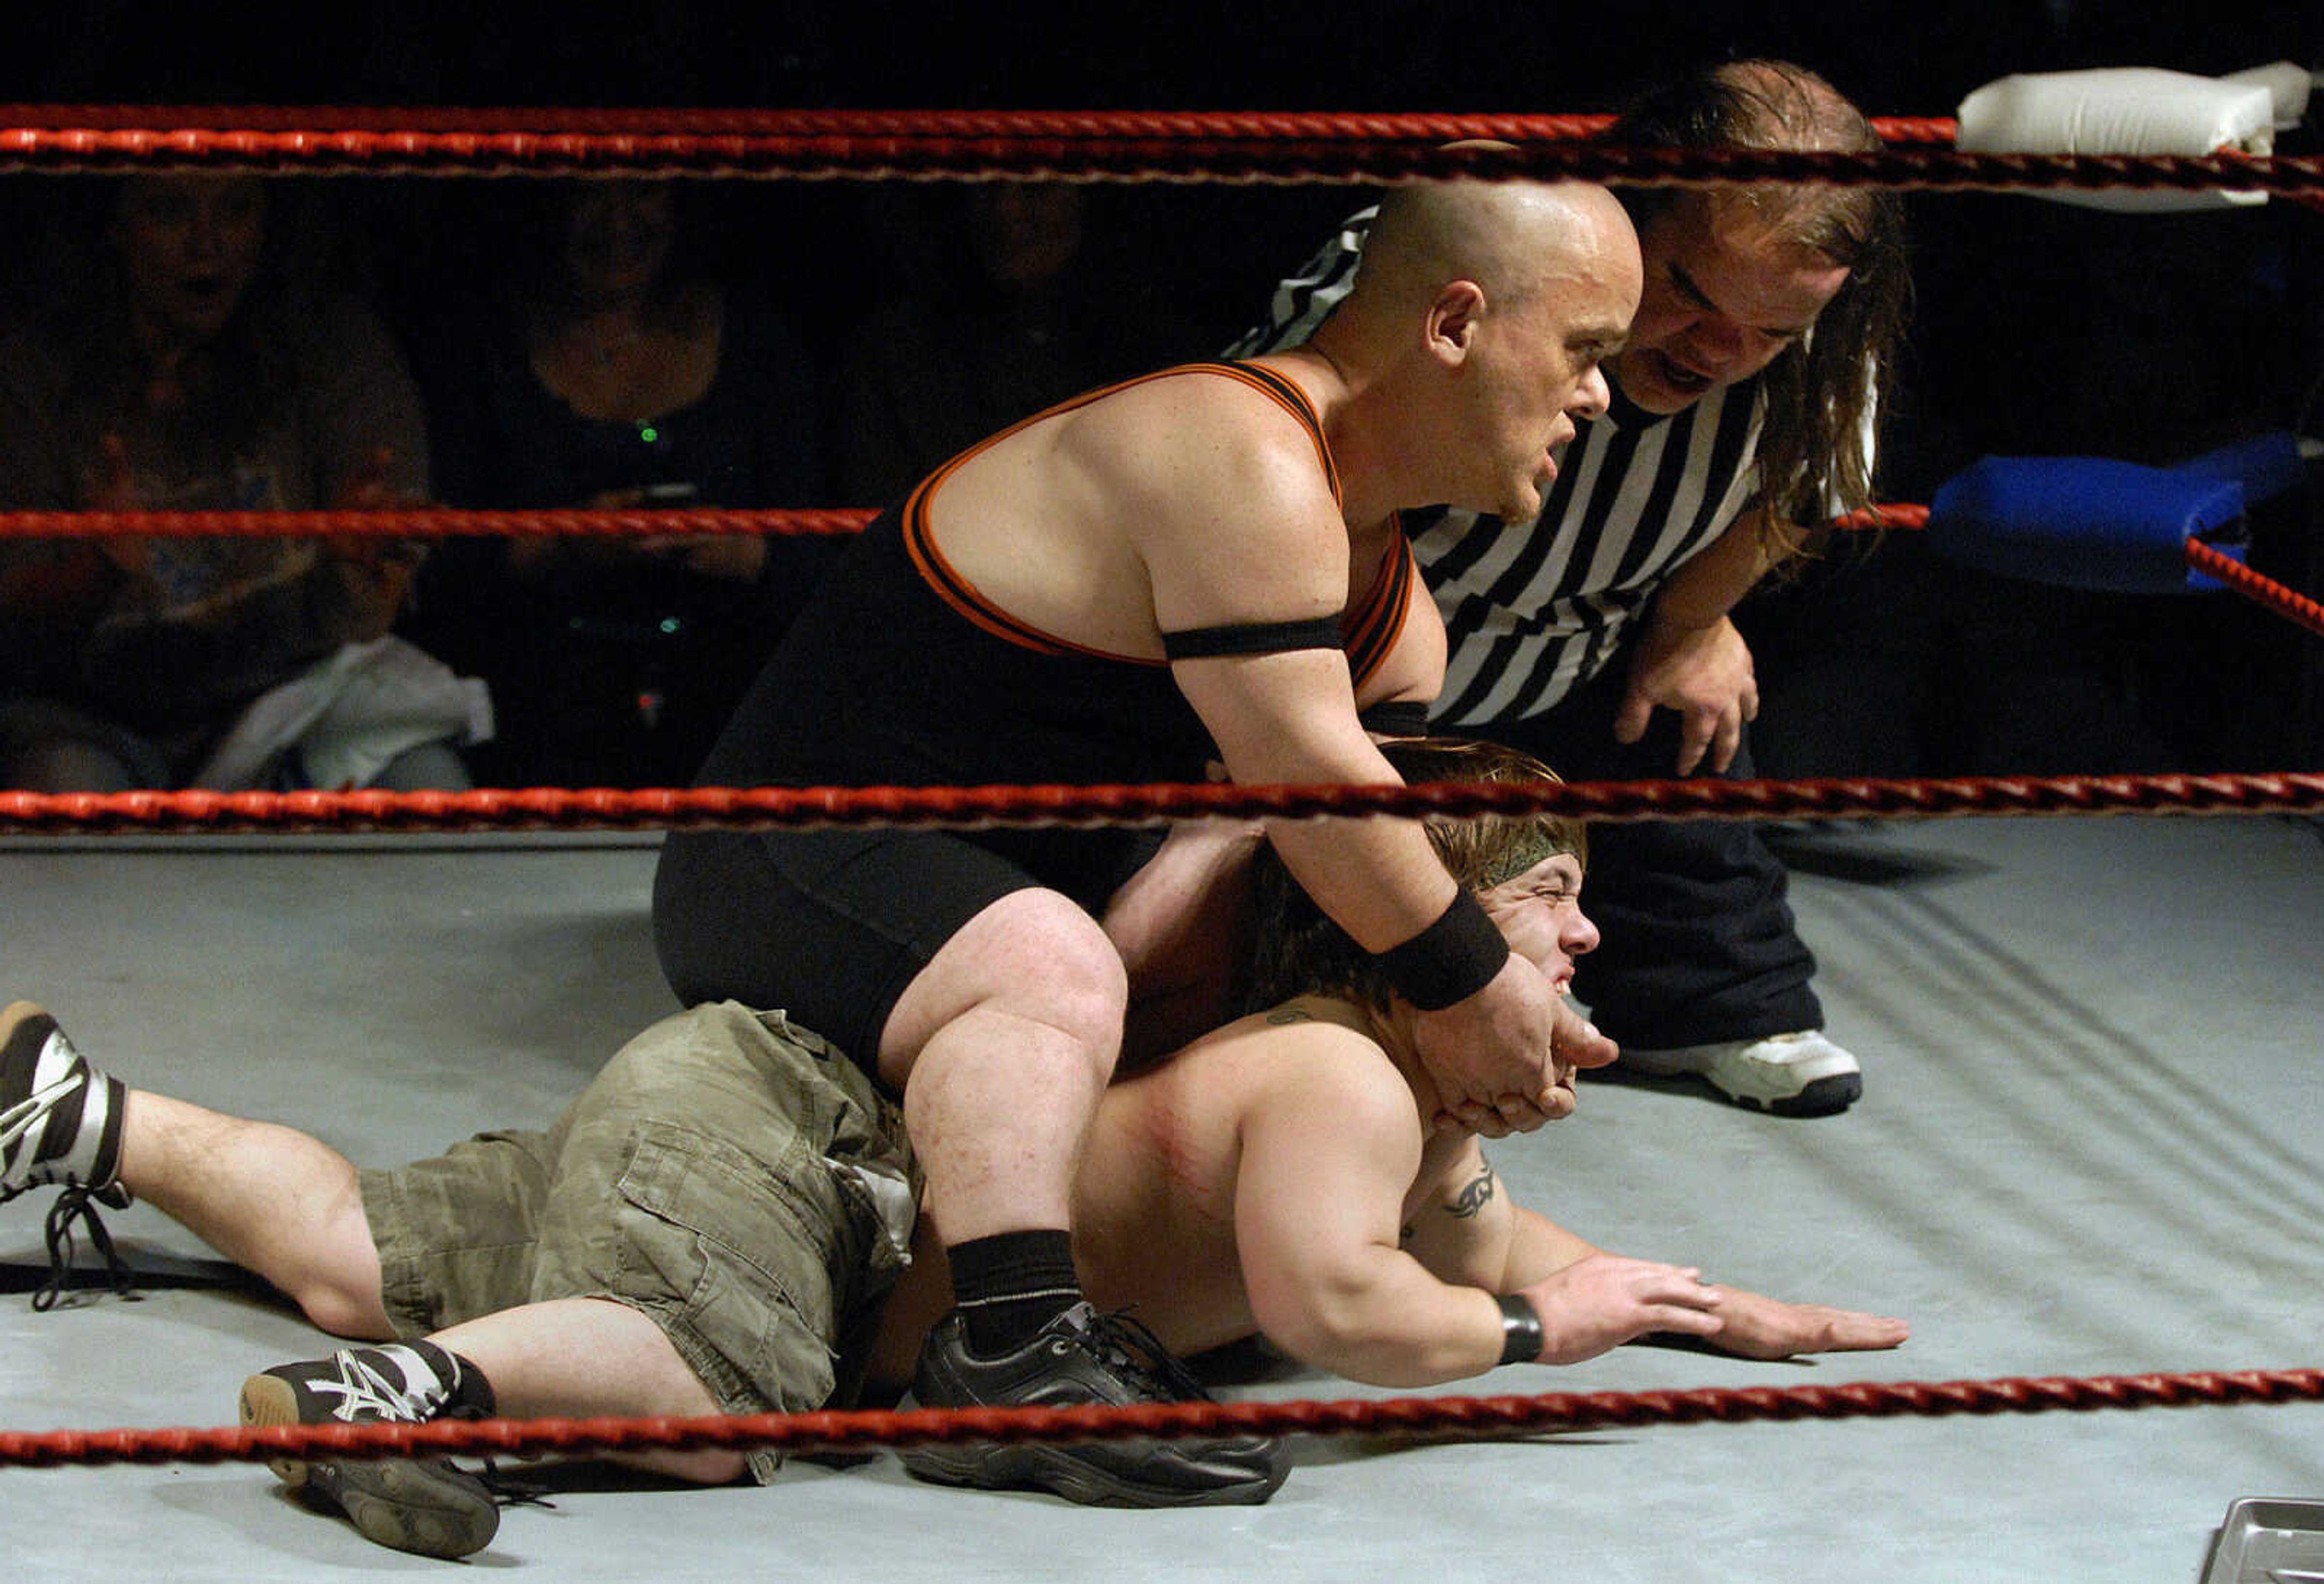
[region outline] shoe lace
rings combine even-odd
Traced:
[[[67,1186],[49,1210],[44,1227],[44,1239],[50,1264],[50,1277],[31,1300],[35,1312],[45,1312],[58,1305],[73,1283],[77,1248],[74,1227],[78,1221],[106,1264],[106,1285],[125,1301],[138,1301],[134,1271],[119,1255],[96,1208],[103,1192],[75,1183]]]
[[[470,1471],[498,1507],[537,1506],[554,1511],[556,1506],[540,1487],[503,1469],[499,1460],[490,1455],[478,1455]],[[390,1389],[380,1401],[416,1422],[437,1420],[479,1422],[493,1416],[484,1407],[474,1404],[435,1402],[425,1394],[405,1393]],[[384,1386],[374,1372],[364,1371],[367,1377]]]
[[[1211,1401],[1210,1395],[1199,1381],[1164,1345],[1152,1331],[1125,1310],[1093,1315],[1085,1335],[1085,1343],[1105,1364],[1153,1396],[1166,1401]]]
[[[545,1495],[545,1487],[529,1482],[524,1477],[503,1470],[493,1458],[482,1459],[476,1476],[496,1506],[502,1507],[535,1506],[552,1511],[557,1510],[557,1505]]]
[[[472,1471],[496,1506],[503,1508],[522,1506],[536,1506],[553,1511],[557,1506],[544,1494],[544,1487],[521,1475],[506,1470],[497,1458],[484,1453],[477,1457]],[[438,1403],[426,1416],[430,1418],[463,1422],[480,1422],[495,1416],[493,1409],[467,1397],[464,1391],[449,1400]]]

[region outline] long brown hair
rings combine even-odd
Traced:
[[[1763,501],[1786,554],[1799,547],[1784,530],[1787,524],[1818,525],[1831,514],[1874,504],[1873,428],[1889,412],[1912,296],[1903,207],[1895,193],[1874,188],[1787,185],[1746,189],[1799,241],[1849,270],[1848,281],[1819,317],[1813,333],[1783,351],[1761,374],[1766,412],[1758,450]],[[1779,60],[1750,60],[1706,66],[1656,83],[1631,98],[1605,135],[1608,142],[1629,146],[1869,152],[1884,146],[1867,118],[1823,78],[1804,68]],[[1641,231],[1676,199],[1683,189],[1625,189],[1619,193]]]

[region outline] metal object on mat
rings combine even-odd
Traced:
[[[2246,1497],[2233,1502],[2223,1520],[2203,1584],[2324,1584],[2324,1499]]]

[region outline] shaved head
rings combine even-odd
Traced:
[[[1333,434],[1334,451],[1370,440],[1373,456],[1395,457],[1402,505],[1445,504],[1526,521],[1537,512],[1563,448],[1581,422],[1603,413],[1610,396],[1599,365],[1623,345],[1638,304],[1642,279],[1638,242],[1625,209],[1604,188],[1584,183],[1461,180],[1400,185],[1385,197],[1367,237],[1352,290],[1308,343],[1360,396],[1369,420]]]
[[[1427,300],[1450,281],[1466,279],[1482,288],[1488,300],[1512,310],[1565,279],[1624,271],[1623,257],[1635,258],[1636,240],[1624,210],[1605,189],[1590,183],[1455,180],[1413,183],[1395,188],[1386,196],[1364,250],[1354,296],[1376,298],[1391,313]]]

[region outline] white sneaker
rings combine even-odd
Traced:
[[[1623,1049],[1620,1064],[1655,1077],[1690,1074],[1702,1077],[1736,1103],[1786,1116],[1819,1116],[1842,1111],[1861,1096],[1862,1082],[1858,1059],[1818,1031],[1811,1030],[1775,1035],[1763,1038],[1659,1050]]]

